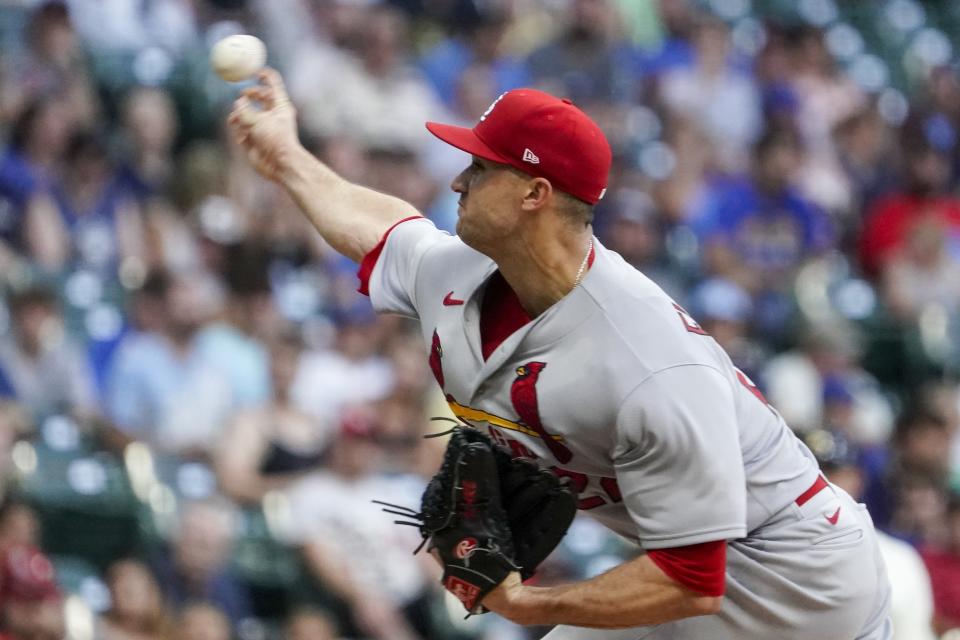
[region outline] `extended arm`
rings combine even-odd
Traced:
[[[258,85],[244,90],[235,103],[228,122],[232,135],[243,148],[254,167],[265,177],[283,186],[326,241],[338,252],[358,262],[377,244],[388,229],[399,220],[421,214],[405,201],[352,183],[342,178],[306,150],[299,142],[296,127],[296,113],[286,93],[280,74],[271,68],[260,72]]]
[[[663,623],[694,616],[713,614],[719,610],[721,598],[702,595],[683,586],[666,575],[646,556],[640,556],[589,580],[552,587],[536,587],[523,585],[515,572],[483,600],[484,606],[516,623],[524,625],[566,625],[597,628],[625,628]]]

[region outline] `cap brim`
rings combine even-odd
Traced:
[[[434,122],[427,122],[426,127],[433,135],[450,145],[468,153],[497,163],[510,164],[510,160],[495,151],[481,140],[476,134],[473,129]]]

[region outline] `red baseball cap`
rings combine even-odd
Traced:
[[[7,550],[0,561],[0,601],[36,602],[60,597],[60,591],[57,585],[53,566],[44,554],[38,549],[29,545],[17,545]]]
[[[556,188],[591,204],[596,204],[605,194],[612,156],[609,144],[600,127],[568,99],[560,99],[538,90],[523,88],[509,91],[497,98],[472,129],[433,122],[425,124],[428,130],[443,141],[475,156],[514,167],[532,176],[547,178]]]

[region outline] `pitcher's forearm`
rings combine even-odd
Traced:
[[[616,567],[601,575],[585,581],[551,587],[535,587],[523,585],[515,578],[506,582],[482,601],[485,606],[516,623],[526,625],[555,625],[560,624],[583,627],[612,629],[658,624],[689,617],[717,613],[722,598],[705,596],[693,592],[670,579],[644,555]]]
[[[336,251],[358,262],[377,245],[385,232],[400,219],[422,215],[410,204],[402,200],[350,182],[342,178],[302,147],[298,147],[289,157],[284,159],[278,179],[321,235]]]

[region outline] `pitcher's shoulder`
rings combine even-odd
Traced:
[[[626,264],[624,268],[617,268],[590,282],[588,291],[601,311],[602,333],[609,336],[610,350],[615,350],[643,365],[643,369],[652,371],[683,364],[702,364],[717,367],[716,343],[694,318],[647,276]]]

